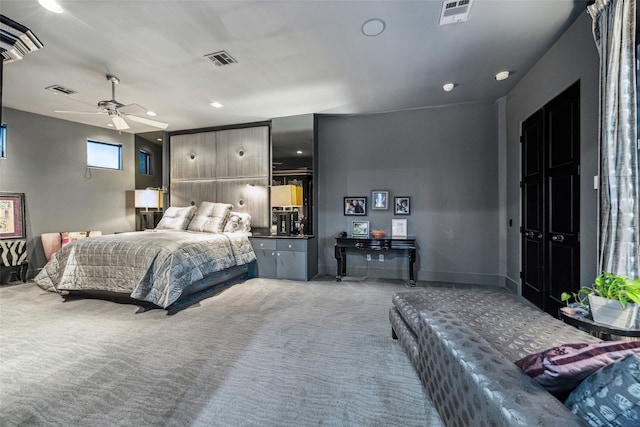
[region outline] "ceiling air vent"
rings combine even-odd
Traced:
[[[58,85],[54,85],[44,88],[51,91],[55,93],[66,95],[71,95],[77,93],[77,92],[71,89],[63,87],[64,86]]]
[[[205,55],[205,57],[212,61],[216,66],[223,66],[237,63],[238,62],[225,51],[217,52]]]
[[[470,11],[473,0],[447,0],[443,2],[439,25],[439,26],[467,21],[469,18]]]

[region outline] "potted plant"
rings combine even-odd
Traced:
[[[633,329],[637,328],[638,311],[640,306],[640,279],[632,279],[622,276],[615,276],[609,272],[604,272],[595,279],[592,287],[584,287],[573,293],[562,292],[561,300],[567,303],[572,298],[582,307],[589,308],[595,322],[620,328]]]

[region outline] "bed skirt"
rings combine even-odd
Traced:
[[[227,269],[216,272],[200,280],[191,284],[184,289],[179,299],[165,309],[168,315],[174,314],[182,310],[216,294],[233,285],[249,278],[249,272],[252,264],[257,261],[252,261],[251,263],[242,265],[234,266]],[[134,304],[140,307],[138,313],[144,312],[154,309],[161,309],[162,307],[146,301],[138,300],[125,293],[121,293],[97,290],[70,290],[61,292],[66,301],[77,298],[92,298],[109,300],[118,302]]]

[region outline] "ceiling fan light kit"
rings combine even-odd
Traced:
[[[74,111],[69,111],[55,110],[59,113],[82,114],[108,114],[113,124],[117,130],[125,130],[131,128],[125,119],[146,125],[162,129],[166,129],[169,125],[166,123],[137,116],[142,115],[156,116],[155,112],[147,110],[143,107],[137,104],[130,104],[126,105],[119,102],[115,99],[115,85],[120,82],[119,78],[113,75],[107,74],[106,77],[111,84],[112,88],[112,98],[109,100],[102,100],[97,103],[98,112]]]

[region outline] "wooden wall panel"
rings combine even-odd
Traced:
[[[269,154],[269,127],[265,126],[258,127],[227,130],[216,132],[216,154],[217,160],[216,177],[222,178],[231,177],[249,177],[268,176],[270,163]]]
[[[201,133],[171,136],[170,144],[170,175],[172,180],[177,179],[203,179],[215,177],[215,171],[217,167],[216,156],[216,140],[215,132],[205,132]]]
[[[170,189],[170,206],[179,206],[179,207],[192,205],[199,206],[202,201],[217,201],[216,180],[180,180],[178,181],[172,181]]]
[[[249,213],[252,217],[252,227],[269,229],[270,224],[268,188],[270,173],[270,131],[268,126],[257,126],[252,128],[245,128],[206,132],[193,134],[172,135],[170,141],[170,206],[187,206],[192,204],[198,206],[204,201],[228,203],[234,205],[234,211]]]

